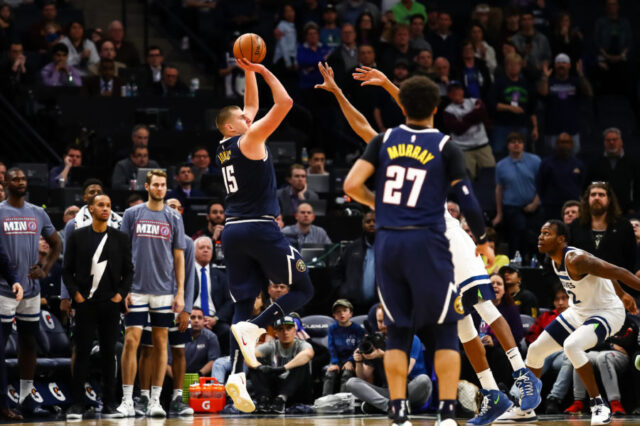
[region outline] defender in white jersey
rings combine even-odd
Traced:
[[[454,278],[459,290],[465,317],[458,321],[458,336],[464,348],[468,358],[481,383],[483,399],[479,414],[467,422],[467,425],[489,425],[511,408],[512,404],[507,395],[500,391],[487,361],[485,349],[474,325],[471,313],[475,309],[482,319],[489,325],[501,344],[512,366],[515,383],[522,396],[521,405],[528,411],[532,411],[540,402],[541,381],[530,371],[526,368],[507,322],[493,303],[495,293],[483,262],[472,239],[462,228],[459,221],[451,216],[445,208],[446,236],[448,240],[454,268]],[[528,421],[534,420],[533,416],[529,416]]]
[[[530,346],[526,362],[527,366],[539,377],[546,357],[562,348],[582,380],[589,394],[592,415],[591,425],[608,424],[611,420],[610,409],[601,396],[594,375],[592,366],[586,355],[586,351],[615,333],[622,327],[625,317],[625,307],[632,313],[637,313],[637,308],[632,297],[623,291],[618,280],[633,288],[640,289],[640,279],[627,270],[608,263],[582,250],[566,246],[567,228],[560,220],[550,220],[543,225],[538,240],[538,250],[550,257],[555,271],[570,297],[570,307],[549,324],[535,342]]]

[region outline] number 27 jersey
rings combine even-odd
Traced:
[[[373,164],[376,169],[376,228],[430,227],[445,232],[444,207],[449,186],[451,181],[466,178],[464,158],[460,150],[449,141],[449,137],[435,129],[401,125],[373,138],[367,147],[361,159]]]
[[[238,145],[241,136],[234,136],[221,141],[216,153],[216,162],[221,168],[227,195],[225,199],[225,214],[227,218],[257,218],[265,216],[270,216],[274,217],[281,213],[277,198],[275,170],[269,149],[265,145],[266,157],[261,160],[251,160],[242,153]]]

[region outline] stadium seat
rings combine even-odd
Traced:
[[[535,320],[534,318],[530,316],[525,314],[521,314],[520,317],[521,317],[521,321],[524,333],[526,334],[531,326],[534,324]]]
[[[302,325],[311,338],[312,342],[328,348],[328,332],[329,326],[336,322],[333,318],[323,315],[311,315],[302,318]]]
[[[70,357],[71,353],[71,344],[64,328],[57,318],[44,309],[41,313],[40,323],[40,327],[46,334],[48,339],[49,345],[48,357],[52,358],[63,357]]]
[[[364,324],[363,326],[364,320],[368,319],[367,318],[367,315],[360,315],[352,318],[352,322],[359,325],[364,328]]]

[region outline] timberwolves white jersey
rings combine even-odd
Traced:
[[[481,284],[491,284],[482,257],[476,255],[476,246],[472,239],[462,228],[460,223],[457,219],[453,218],[447,210],[445,204],[445,211],[444,215],[445,219],[446,227],[445,235],[449,241],[449,246],[452,257],[452,261],[454,268],[454,277],[455,283],[459,288],[460,294],[475,286]]]
[[[563,260],[562,264],[558,267],[554,261],[552,261],[553,268],[569,296],[569,304],[578,311],[585,310],[593,311],[598,310],[609,310],[613,308],[620,308],[624,309],[624,305],[615,292],[615,289],[611,280],[589,274],[578,280],[573,280],[569,275],[566,268],[565,261],[567,254],[572,251],[580,252],[582,250],[572,247],[566,247],[564,251]]]

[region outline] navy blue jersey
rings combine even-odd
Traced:
[[[435,129],[412,127],[401,125],[376,136],[368,145],[361,159],[372,163],[376,169],[376,228],[429,227],[441,231],[445,231],[444,208],[448,189],[451,181],[466,178],[464,158],[460,150],[449,142],[449,137]]]
[[[221,168],[227,195],[225,201],[225,215],[229,218],[254,218],[266,216],[277,216],[280,212],[276,191],[276,177],[270,150],[265,145],[266,153],[266,158],[262,160],[253,160],[246,158],[239,149],[238,142],[241,136],[235,136],[221,141],[216,154],[216,162]]]

